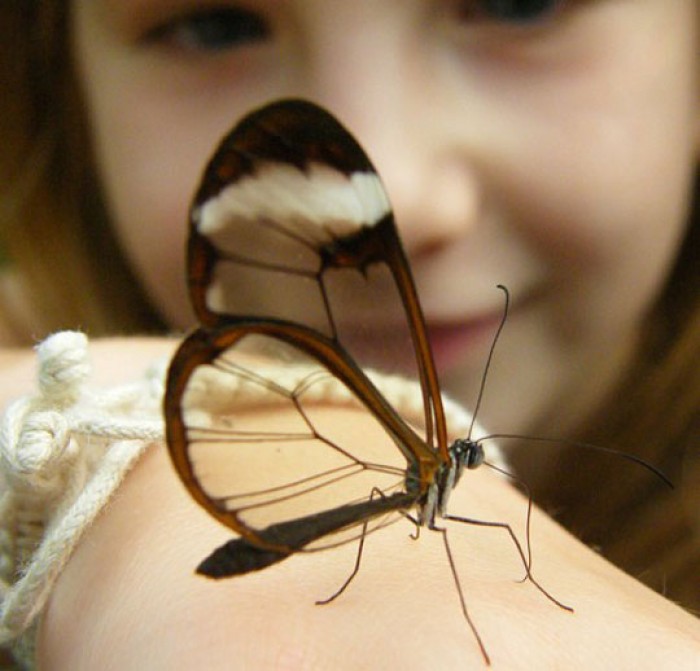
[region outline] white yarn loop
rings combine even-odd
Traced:
[[[45,489],[61,469],[75,457],[75,448],[70,439],[70,430],[64,414],[53,410],[32,410],[37,405],[29,399],[22,399],[9,406],[0,428],[0,455],[5,479],[15,488],[25,490]]]
[[[30,475],[34,473],[40,473],[49,477],[60,465],[63,458],[74,456],[76,451],[68,449],[71,444],[68,424],[64,416],[55,411],[38,411],[27,417],[19,438],[17,454],[17,466],[20,473]]]
[[[87,337],[82,333],[66,331],[54,334],[42,342],[37,348],[37,352],[39,364],[39,387],[42,395],[48,402],[58,406],[71,404],[77,400],[82,386],[90,376],[90,366],[87,354]]]
[[[81,333],[65,332],[53,335],[38,346],[38,394],[19,399],[7,408],[0,423],[0,644],[11,644],[16,655],[28,669],[34,668],[34,644],[37,621],[59,575],[83,534],[146,448],[154,442],[163,442],[164,430],[161,408],[167,362],[161,359],[139,380],[132,384],[96,392],[86,387],[90,372],[86,337]],[[236,376],[208,375],[205,370],[187,390],[192,403],[205,418],[230,409],[231,402],[241,405],[280,402],[267,387]],[[310,371],[309,367],[287,366],[257,373],[301,395],[305,401],[345,404],[352,400],[352,393],[333,376]],[[401,414],[421,418],[423,407],[419,386],[404,379],[369,373],[374,383]],[[452,432],[465,434],[471,425],[471,415],[446,398],[445,407]],[[490,450],[489,461],[499,464],[498,450]]]
[[[5,411],[0,424],[0,644],[11,644],[27,668],[33,668],[33,644],[37,617],[41,612],[57,578],[83,533],[114,492],[131,466],[151,443],[164,440],[161,410],[164,365],[135,383],[101,392],[90,391],[86,386],[90,373],[86,336],[80,333],[62,332],[51,336],[37,347],[39,393],[16,400]]]

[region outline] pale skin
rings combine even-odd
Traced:
[[[453,21],[450,3],[302,0],[245,4],[271,26],[271,36],[211,51],[174,9],[192,12],[197,2],[74,0],[75,54],[94,132],[99,169],[123,249],[158,309],[175,328],[192,324],[183,286],[182,248],[187,205],[204,160],[233,121],[254,106],[284,95],[306,96],[330,108],[357,135],[383,175],[415,273],[446,385],[464,404],[472,404],[501,297],[494,284],[508,284],[515,304],[490,381],[482,419],[493,430],[562,436],[610,388],[631,353],[640,322],[663,282],[684,230],[689,185],[698,153],[698,4],[693,0],[567,2],[555,21],[513,32],[493,24]],[[41,630],[39,656],[45,669],[138,668],[274,668],[483,668],[483,658],[461,615],[440,538],[426,531],[413,543],[410,525],[397,525],[369,539],[362,571],[347,593],[328,607],[313,606],[340,585],[354,562],[353,546],[293,559],[255,575],[215,584],[193,575],[194,566],[230,535],[196,507],[170,468],[162,447],[156,447],[141,462],[79,548],[57,585]],[[539,514],[533,521],[534,572],[546,589],[577,611],[565,613],[526,583],[513,546],[499,531],[453,525],[449,532],[470,611],[496,668],[696,668],[700,645],[698,621],[613,568]],[[453,512],[490,520],[523,520],[525,501],[487,472],[468,473],[453,497]],[[97,382],[111,385],[137,377],[145,363],[171,345],[130,339],[97,344]],[[29,354],[8,352],[0,360],[3,398],[30,391],[33,360]],[[169,25],[158,40],[143,42],[146,30]]]
[[[348,575],[355,559],[356,545],[293,558],[258,573],[216,582],[193,574],[195,565],[232,535],[195,504],[177,478],[163,446],[155,444],[136,467],[113,500],[86,535],[57,583],[41,626],[39,640],[40,668],[49,670],[206,668],[211,669],[485,668],[479,649],[461,614],[440,535],[424,529],[418,541],[411,540],[412,525],[400,523],[369,536],[360,573],[344,595],[328,606],[314,606],[314,601],[331,595]],[[532,521],[533,573],[547,591],[576,610],[570,614],[550,602],[530,584],[517,582],[525,573],[515,550],[503,531],[451,523],[448,534],[469,610],[496,669],[620,669],[695,669],[700,651],[700,624],[695,618],[618,570],[537,511]],[[451,498],[451,512],[485,520],[509,521],[520,535],[527,502],[508,485],[484,469],[467,473]],[[128,349],[123,341],[96,342],[92,349],[95,384],[132,379],[155,357],[173,350],[173,341],[130,339]],[[351,442],[367,439],[362,416],[338,415]],[[27,377],[34,362],[26,355],[8,355],[3,362],[6,371]],[[0,390],[3,400],[18,393],[5,379]]]

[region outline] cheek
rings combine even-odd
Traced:
[[[173,100],[165,96],[144,96],[134,95],[118,107],[113,100],[96,98],[93,113],[98,163],[118,238],[131,265],[147,292],[154,306],[170,325],[180,328],[190,327],[194,322],[185,284],[185,240],[187,235],[189,207],[207,160],[223,135],[245,107],[238,101],[220,105],[213,111],[201,110],[195,99]]]
[[[77,3],[74,47],[91,129],[97,164],[107,203],[122,250],[157,311],[174,327],[185,328],[194,323],[184,282],[185,244],[189,204],[206,160],[219,139],[247,105],[245,98],[235,88],[225,87],[226,79],[221,75],[203,92],[196,87],[201,77],[197,68],[172,67],[171,61],[129,42],[103,18],[93,3]]]
[[[235,115],[226,110],[220,118],[194,114],[191,108],[194,102],[179,103],[164,96],[149,96],[143,91],[112,87],[122,94],[118,105],[111,95],[95,95],[92,101],[93,133],[101,176],[118,239],[129,262],[145,289],[155,309],[173,326],[183,328],[192,326],[193,320],[185,285],[185,240],[187,232],[189,206],[204,165],[212,149]]]
[[[513,156],[528,156],[527,164],[513,167],[504,189],[516,214],[510,224],[545,263],[550,280],[558,287],[561,301],[560,325],[563,333],[589,336],[597,329],[610,332],[634,328],[660,290],[672,264],[685,229],[694,162],[692,143],[693,106],[685,87],[655,98],[645,82],[639,82],[639,91],[616,95],[608,91],[604,96],[594,90],[578,91],[584,99],[573,98],[567,102],[579,102],[562,112],[561,105],[552,107],[558,114],[542,115],[543,123],[533,124],[529,138]]]
[[[625,160],[617,162],[618,155],[604,147],[593,156],[580,153],[550,156],[553,161],[546,165],[534,166],[517,184],[520,216],[514,225],[546,264],[551,280],[569,283],[572,291],[578,286],[589,293],[599,288],[606,294],[637,298],[635,302],[650,299],[660,287],[677,252],[685,227],[692,172],[691,164],[683,155],[685,148],[677,145],[675,153],[666,146],[647,146],[644,157],[635,149],[622,151]],[[528,194],[537,194],[539,198],[533,198]]]
[[[103,178],[117,235],[127,259],[144,287],[156,310],[171,324],[179,328],[192,324],[184,280],[184,245],[186,233],[188,205],[197,175],[200,160],[187,168],[181,159],[173,157],[171,163],[163,159],[170,153],[151,138],[149,143],[137,144],[115,142],[104,148],[102,157]]]

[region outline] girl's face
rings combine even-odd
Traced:
[[[303,96],[326,106],[348,126],[366,148],[386,184],[413,267],[445,388],[468,404],[473,402],[502,302],[499,283],[509,287],[513,306],[490,373],[482,420],[499,431],[557,433],[584,416],[616,378],[633,349],[643,317],[660,290],[682,238],[698,142],[698,3],[694,0],[526,0],[509,4],[478,0],[209,0],[74,0],[74,49],[92,126],[99,168],[121,244],[156,306],[175,327],[192,324],[183,279],[183,249],[188,205],[202,167],[218,140],[246,111],[278,97]],[[391,325],[375,322],[378,336]]]

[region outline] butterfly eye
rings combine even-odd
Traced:
[[[485,457],[484,452],[482,446],[478,443],[471,442],[469,451],[469,455],[466,464],[468,469],[475,469],[482,465]]]

